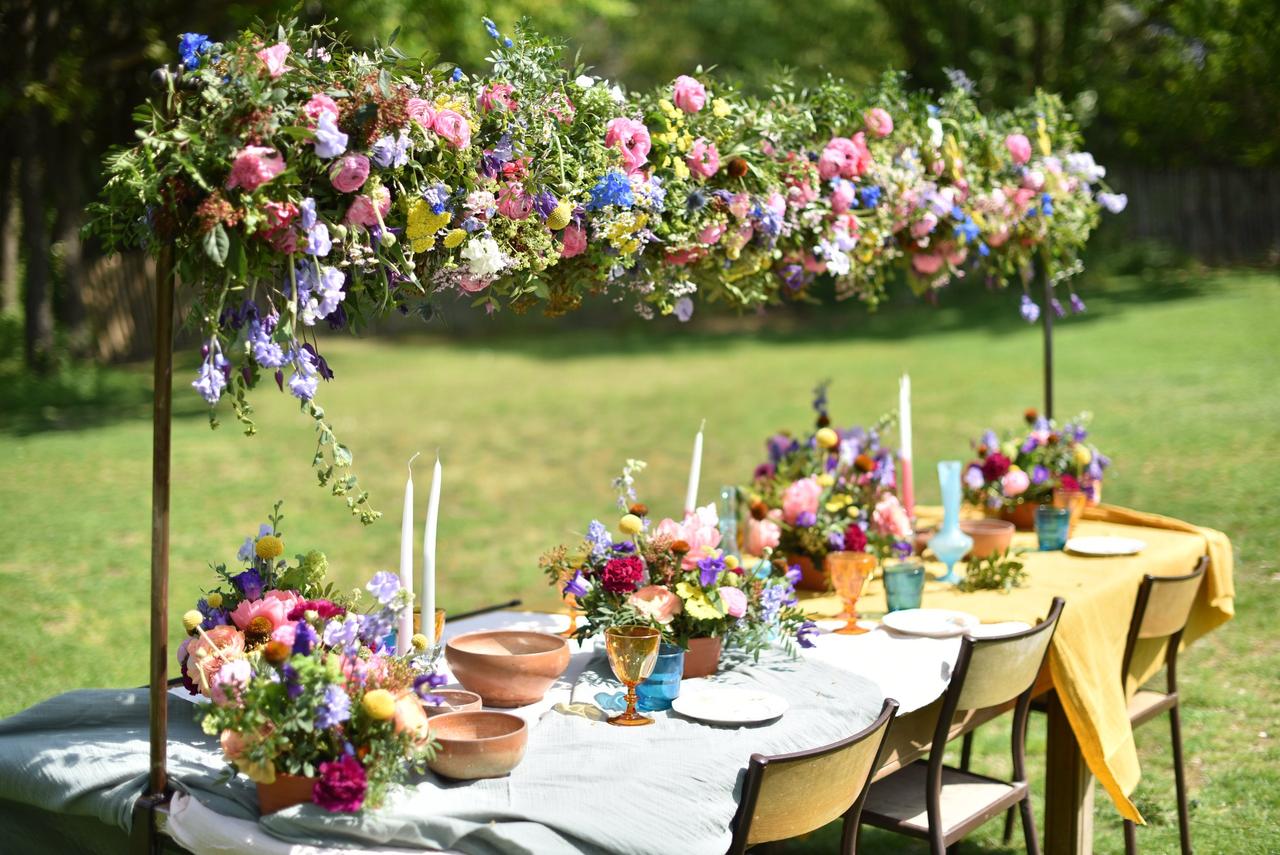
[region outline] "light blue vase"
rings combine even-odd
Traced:
[[[958,584],[961,580],[953,566],[968,553],[973,545],[973,539],[959,528],[959,512],[961,497],[961,461],[942,461],[937,464],[944,510],[944,519],[940,530],[930,539],[928,546],[935,556],[947,566],[947,573],[940,581],[951,584]]]

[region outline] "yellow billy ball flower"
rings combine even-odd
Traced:
[[[194,635],[203,622],[204,618],[201,612],[195,609],[185,612],[182,619],[184,628],[188,634]]]
[[[816,434],[816,439],[819,446],[826,449],[830,449],[835,447],[839,444],[840,440],[838,433],[833,429],[829,427],[825,427],[818,430]]]
[[[461,228],[450,230],[443,240],[443,244],[446,248],[451,249],[456,248],[464,242],[467,233]]]
[[[834,477],[829,473],[824,473],[816,477],[816,479],[819,485],[825,488],[831,487],[834,483]]]
[[[569,224],[574,207],[568,200],[562,200],[558,204],[548,216],[546,222],[549,229],[556,231],[563,229]]]
[[[726,568],[729,570],[735,570],[740,566],[740,562],[736,556],[731,554],[725,556],[723,560]]]
[[[424,651],[428,648],[429,644],[427,637],[421,633],[415,633],[411,639],[411,644],[414,650],[420,652]]]
[[[1076,444],[1073,454],[1075,462],[1081,466],[1087,466],[1092,460],[1093,456],[1091,450],[1086,446],[1082,444]]]
[[[635,535],[639,533],[643,530],[643,524],[640,518],[633,514],[626,514],[619,520],[619,529],[626,534]]]
[[[210,593],[206,597],[207,604],[212,608],[217,608],[221,607],[223,600],[223,596],[217,591]]]
[[[361,703],[364,711],[373,718],[377,720],[389,720],[394,716],[395,708],[395,698],[387,689],[376,689],[365,693]]]
[[[258,558],[265,560],[271,560],[283,554],[284,548],[282,540],[278,536],[272,535],[267,535],[260,538],[256,544],[255,551]]]

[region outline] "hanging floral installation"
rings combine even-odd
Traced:
[[[877,86],[858,90],[834,77],[803,84],[782,76],[763,98],[749,96],[697,69],[655,92],[635,93],[563,63],[561,47],[521,26],[508,38],[486,19],[494,44],[485,76],[404,55],[393,43],[358,50],[327,26],[280,25],[219,43],[196,33],[181,36],[179,73],[165,77],[166,91],[136,112],[138,143],[110,154],[103,200],[94,207],[91,227],[111,250],[172,248],[178,279],[194,299],[188,322],[202,329],[202,361],[192,387],[212,405],[229,396],[238,419],[254,431],[248,390],[269,381],[296,397],[318,428],[318,476],[366,522],[377,518],[316,398],[319,381],[335,378],[315,335],[319,329],[350,330],[390,312],[432,314],[443,302],[461,299],[480,310],[566,314],[594,295],[625,304],[644,317],[691,318],[697,300],[745,310],[808,297],[815,279],[832,279],[837,296],[876,304],[901,279],[922,295],[966,279],[1022,286],[1022,316],[1034,321],[1041,309],[1026,290],[1035,264],[1043,263],[1073,312],[1085,307],[1067,282],[1102,208],[1118,213],[1126,200],[1110,191],[1059,98],[1042,92],[1013,112],[983,113],[964,82],[942,95],[906,91],[902,75],[887,74]],[[1044,310],[1067,311],[1056,297]]]

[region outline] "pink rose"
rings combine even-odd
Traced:
[[[433,128],[435,112],[430,102],[420,98],[410,98],[406,104],[408,117],[422,128],[428,130]]]
[[[728,615],[736,618],[741,617],[746,613],[748,603],[746,594],[738,588],[728,586],[718,587],[717,591]]]
[[[580,254],[587,249],[587,239],[585,231],[580,225],[569,225],[562,231],[563,239],[561,258],[571,258]]]
[[[787,523],[794,525],[800,514],[807,512],[816,515],[823,490],[816,477],[811,476],[794,482],[785,489],[782,498],[782,506],[783,516]]]
[[[866,146],[864,132],[858,132],[851,138],[833,137],[820,155],[818,164],[819,174],[822,179],[828,180],[838,175],[849,180],[863,175],[871,165],[871,155]]]
[[[628,597],[627,603],[643,616],[663,625],[669,624],[676,614],[680,614],[683,608],[681,599],[667,588],[657,585],[649,585],[639,589]]]
[[[693,144],[686,158],[686,162],[691,172],[704,178],[709,178],[715,175],[720,167],[720,157],[716,146],[699,137]]]
[[[747,523],[746,535],[744,547],[747,553],[758,556],[763,555],[766,549],[776,549],[779,543],[781,531],[776,522],[771,519],[757,520],[750,518]]]
[[[718,242],[725,232],[727,227],[724,224],[719,223],[706,226],[700,233],[699,238],[700,242],[707,245],[712,245]]]
[[[870,133],[879,138],[883,138],[889,135],[894,129],[894,123],[889,113],[880,107],[874,107],[867,112],[864,118],[865,126]]]
[[[1009,134],[1005,140],[1005,145],[1011,155],[1013,162],[1017,165],[1021,165],[1025,164],[1030,160],[1031,154],[1031,146],[1027,137],[1022,134]]]
[[[707,97],[705,87],[697,80],[686,75],[681,75],[675,80],[673,88],[673,100],[675,105],[687,113],[696,113],[704,107]]]
[[[386,187],[378,186],[369,194],[362,194],[354,198],[343,221],[350,225],[359,225],[368,228],[380,225],[389,212],[391,203],[390,192]]]
[[[466,119],[455,111],[447,109],[437,111],[434,117],[432,127],[435,132],[453,145],[456,149],[465,149],[470,145],[471,129]]]
[[[364,155],[349,153],[337,159],[330,168],[330,179],[334,187],[341,192],[353,192],[362,187],[368,177],[370,168],[368,158]]]
[[[839,214],[847,212],[853,205],[855,198],[855,189],[853,184],[848,181],[840,181],[833,190],[831,196],[831,205],[833,212]]]
[[[275,79],[290,68],[284,63],[292,48],[286,43],[282,43],[257,51],[256,56],[263,62],[270,77]]]
[[[630,174],[639,171],[643,166],[651,149],[651,141],[649,133],[644,124],[626,117],[618,117],[611,120],[606,127],[605,146],[620,150],[626,172]]]
[[[331,97],[324,93],[314,93],[303,108],[303,112],[310,120],[312,126],[319,121],[320,116],[329,112],[335,120],[341,115],[337,104]]]
[[[872,525],[879,532],[901,540],[911,537],[912,533],[911,523],[906,511],[895,494],[887,494],[876,504],[872,517]]]
[[[1020,495],[1026,491],[1030,485],[1030,479],[1026,472],[1020,469],[1011,469],[1001,478],[1001,487],[1004,495],[1011,498]]]
[[[912,267],[916,273],[926,276],[930,276],[936,274],[941,268],[943,263],[943,259],[941,255],[935,253],[923,254],[913,254],[911,259]]]
[[[291,253],[297,250],[297,233],[290,226],[298,213],[297,207],[291,202],[268,201],[262,206],[267,225],[262,229],[264,238],[280,253]]]
[[[285,170],[285,163],[280,153],[268,147],[258,146],[247,146],[236,153],[226,185],[227,189],[241,187],[245,190],[251,192],[271,180]]]
[[[491,112],[495,110],[503,110],[513,113],[518,105],[512,95],[514,89],[509,83],[495,83],[486,88],[482,93],[479,99],[480,106],[486,112]]]
[[[523,220],[529,217],[533,210],[534,200],[519,184],[508,184],[499,192],[497,209],[501,215],[513,220]]]

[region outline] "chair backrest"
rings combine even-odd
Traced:
[[[1055,598],[1049,613],[1041,623],[1025,631],[998,637],[974,639],[966,637],[962,642],[961,650],[948,692],[954,696],[953,710],[985,709],[1012,701],[1031,688],[1042,666],[1064,604],[1063,598]]]
[[[775,756],[753,755],[747,770],[730,853],[744,852],[749,847],[761,843],[785,839],[813,831],[844,815],[859,814],[872,776],[876,770],[889,727],[899,703],[888,698],[876,720],[863,730],[841,741],[816,749]]]
[[[1208,556],[1201,556],[1192,572],[1185,575],[1172,577],[1145,575],[1139,589],[1130,625],[1123,662],[1122,679],[1128,680],[1134,654],[1142,640],[1170,639],[1165,652],[1166,662],[1176,653],[1175,639],[1179,638],[1187,623],[1208,566]],[[1154,650],[1144,645],[1143,650]]]

